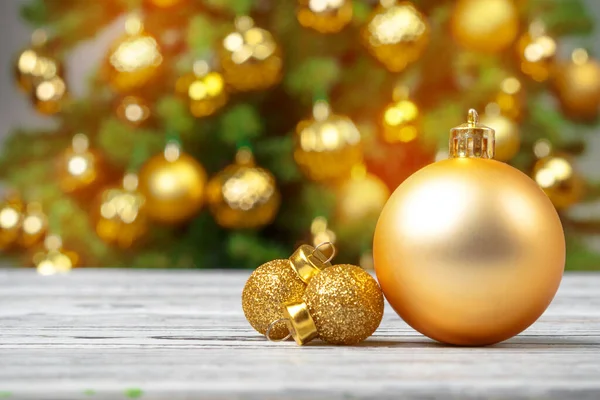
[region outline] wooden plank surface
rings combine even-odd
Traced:
[[[108,270],[79,270],[64,276],[41,277],[31,270],[0,270],[0,398],[13,399],[234,399],[436,399],[440,398],[539,399],[600,399],[600,274],[566,274],[557,297],[545,315],[523,334],[505,343],[485,348],[458,348],[439,345],[414,332],[388,307],[381,327],[371,339],[356,347],[325,346],[321,342],[298,348],[293,342],[269,343],[249,327],[241,311],[240,294],[249,272]]]

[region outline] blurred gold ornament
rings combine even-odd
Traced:
[[[372,335],[379,326],[383,316],[384,308],[384,301],[381,289],[373,277],[359,267],[345,264],[329,267],[313,277],[307,286],[301,301],[290,302],[285,305],[284,315],[288,325],[289,330],[298,345],[302,345],[317,337],[331,344],[348,345],[357,344]]]
[[[598,109],[600,105],[600,64],[595,60],[590,58],[586,50],[582,49],[577,49],[572,52],[571,62],[565,63],[558,66],[554,79],[554,83],[560,103],[565,113],[572,118],[588,120],[596,118],[598,114]]]
[[[495,98],[495,102],[498,106],[501,114],[514,121],[518,121],[522,120],[525,109],[525,105],[526,101],[525,97],[525,93],[521,83],[517,78],[512,76],[506,78],[501,82],[500,89]]]
[[[507,48],[516,38],[519,28],[519,18],[517,8],[513,0],[459,0],[455,2],[451,20],[451,31],[454,38],[460,45],[469,50],[486,53],[497,53]]]
[[[421,128],[421,120],[420,112],[417,105],[408,98],[408,90],[404,87],[399,87],[394,90],[393,98],[394,102],[387,106],[383,114],[382,123],[382,137],[384,141],[388,143],[409,142],[418,138]]]
[[[351,169],[362,161],[362,153],[361,136],[355,124],[346,116],[332,114],[328,103],[324,101],[317,101],[313,108],[313,118],[300,121],[296,127],[296,135],[294,157],[299,166],[306,176],[316,181],[332,180],[339,179],[349,176]]]
[[[210,115],[225,105],[228,99],[228,95],[225,86],[225,82],[223,76],[218,72],[210,70],[209,64],[204,60],[194,62],[193,72],[184,75],[177,80],[176,85],[176,92],[188,101],[191,114],[197,117],[202,117]]]
[[[15,74],[18,85],[24,92],[31,93],[39,82],[63,75],[63,67],[61,62],[49,53],[49,51],[46,47],[47,37],[46,33],[42,30],[36,30],[32,36],[32,45],[20,52],[17,58],[15,68]]]
[[[275,178],[268,170],[255,166],[252,154],[248,149],[243,148],[236,154],[236,163],[227,167],[210,180],[207,187],[207,200],[212,214],[219,225],[228,229],[259,228],[271,223],[275,217],[280,205],[281,197],[276,185]]]
[[[103,70],[104,77],[114,90],[120,93],[126,93],[143,87],[158,77],[163,59],[159,45],[155,38],[148,33],[144,32],[142,21],[137,16],[130,16],[125,23],[125,35],[114,42],[111,46]]]
[[[242,306],[246,319],[257,332],[267,336],[271,340],[280,340],[288,335],[288,330],[286,326],[281,320],[283,316],[283,304],[291,302],[301,301],[307,283],[325,268],[331,266],[330,262],[318,249],[308,245],[301,245],[292,255],[289,259],[278,259],[270,261],[258,267],[251,275],[245,285],[242,294]]]
[[[320,216],[313,219],[311,223],[311,230],[312,242],[314,246],[318,246],[322,243],[327,243],[331,244],[329,252],[321,251],[323,253],[329,256],[333,256],[334,247],[333,246],[336,242],[336,234],[329,228],[327,218]]]
[[[37,272],[41,275],[49,275],[62,274],[70,272],[72,268],[77,266],[79,262],[79,255],[75,252],[67,250],[63,248],[62,239],[56,235],[48,235],[44,242],[44,249],[38,252],[33,255],[33,262],[37,269]]]
[[[148,160],[142,167],[139,173],[139,189],[146,199],[145,208],[147,215],[152,219],[160,223],[175,224],[185,222],[194,216],[201,208],[203,203],[207,178],[204,168],[191,156],[182,152],[179,146],[174,143],[168,143],[163,154],[157,155]]]
[[[558,289],[565,265],[565,238],[559,217],[550,200],[529,177],[507,164],[494,160],[494,131],[478,123],[477,113],[470,109],[469,122],[451,130],[450,145],[450,158],[432,164],[418,171],[398,187],[382,211],[375,233],[373,249],[376,273],[387,300],[404,321],[423,334],[443,343],[472,346],[493,344],[507,339],[526,329],[544,312]]]
[[[494,159],[505,162],[509,161],[519,152],[521,140],[520,135],[519,128],[517,124],[509,118],[500,114],[500,107],[495,103],[491,103],[486,106],[486,112],[481,119],[481,123],[492,128],[495,132],[495,152]]]
[[[540,82],[546,81],[550,76],[553,70],[557,46],[556,41],[546,34],[544,24],[540,21],[535,21],[530,24],[528,31],[521,36],[517,43],[517,54],[519,58],[520,68],[523,73],[529,76],[534,80]]]
[[[248,15],[235,18],[235,31],[228,34],[221,42],[219,48],[219,54],[225,80],[232,88],[241,91],[264,90],[280,82],[283,63],[280,47],[275,41],[271,33],[254,25],[254,21]]]
[[[106,182],[106,173],[104,160],[99,152],[89,148],[89,139],[85,134],[79,133],[73,136],[72,145],[61,154],[57,159],[56,168],[58,178],[58,182],[62,190],[66,193],[80,193],[89,189],[96,188]]]
[[[372,217],[374,222],[386,203],[390,195],[390,191],[385,183],[376,176],[368,173],[364,165],[359,165],[353,168],[351,178],[346,181],[337,189],[336,204],[336,219],[344,224],[359,223],[363,222],[367,219]]]
[[[48,79],[44,79],[36,82],[31,94],[32,102],[37,111],[46,115],[52,115],[61,111],[66,97],[67,97],[67,89],[65,81],[59,76],[55,76]]]
[[[117,107],[116,112],[118,119],[134,127],[138,127],[144,124],[151,116],[151,112],[150,107],[146,101],[142,98],[137,96],[126,96],[121,101]]]
[[[298,3],[297,15],[299,23],[304,27],[311,28],[322,33],[335,33],[341,30],[352,20],[353,8],[351,0],[299,0]]]
[[[379,5],[373,12],[367,21],[362,31],[362,39],[369,52],[389,70],[393,72],[400,72],[409,64],[417,60],[425,50],[429,41],[429,27],[426,18],[409,1],[381,0]]]
[[[164,9],[180,5],[186,0],[145,0],[146,4],[157,7],[158,8],[162,8]]]
[[[144,209],[145,197],[137,190],[138,184],[138,177],[134,174],[128,174],[124,177],[122,186],[108,188],[102,191],[99,196],[93,209],[92,218],[92,223],[98,236],[107,243],[111,244],[115,244],[122,248],[126,248],[130,247],[138,240],[145,235],[148,229],[148,224]]]
[[[538,184],[548,196],[556,208],[561,209],[567,208],[572,205],[580,201],[584,194],[585,188],[585,184],[584,180],[568,158],[558,155],[549,155],[538,160],[534,166],[533,177]]]
[[[40,203],[33,202],[32,203],[28,203],[20,226],[20,232],[17,244],[22,248],[30,248],[40,242],[46,235],[48,227],[48,221]]]
[[[15,245],[20,236],[24,210],[25,206],[18,195],[12,193],[5,198],[4,198],[0,204],[0,250],[9,250]]]

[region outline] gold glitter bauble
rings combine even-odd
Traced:
[[[145,208],[147,215],[153,220],[161,223],[174,224],[185,222],[194,216],[201,208],[203,204],[207,178],[205,170],[194,158],[180,150],[179,146],[171,143],[167,145],[163,154],[156,155],[147,161],[142,167],[139,173],[139,189],[146,199]]]
[[[495,133],[495,154],[494,158],[500,161],[509,161],[519,152],[521,140],[518,125],[507,117],[499,114],[486,114],[481,119],[482,124],[494,129]]]
[[[529,76],[534,80],[540,82],[546,81],[550,76],[554,67],[554,63],[557,47],[556,41],[545,33],[545,29],[543,24],[536,21],[530,25],[529,30],[520,37],[517,43],[517,54],[521,70],[524,74]]]
[[[521,83],[516,77],[508,77],[501,81],[500,89],[494,100],[497,105],[498,105],[500,114],[504,115],[513,121],[517,122],[522,120],[525,112],[525,102],[526,104],[525,92]]]
[[[176,92],[188,101],[190,112],[196,117],[202,117],[210,115],[222,107],[227,103],[228,97],[223,76],[219,72],[211,71],[208,64],[204,61],[199,61],[194,64],[194,71],[179,78],[176,83]]]
[[[409,64],[419,59],[429,41],[429,27],[426,18],[410,2],[404,1],[398,2],[394,0],[381,0],[379,5],[373,12],[367,21],[362,31],[362,39],[369,52],[389,70],[393,72],[400,72]]]
[[[421,116],[418,106],[408,98],[408,92],[403,88],[398,88],[394,93],[394,102],[388,105],[384,111],[382,121],[382,139],[387,143],[404,143],[414,141],[419,137],[421,129]]]
[[[114,90],[120,93],[127,93],[143,87],[158,77],[163,59],[159,45],[155,38],[149,34],[144,32],[141,20],[136,17],[129,17],[125,24],[126,34],[114,42],[111,46],[103,68],[103,74],[106,80]]]
[[[367,174],[365,166],[361,166],[354,169],[351,178],[344,182],[336,191],[336,220],[343,224],[364,223],[366,219],[375,222],[388,199],[390,195],[390,191],[385,183],[375,175]]]
[[[338,32],[342,29],[352,20],[353,8],[351,0],[299,0],[298,3],[297,15],[299,23],[304,27],[311,28],[322,33],[334,33]]]
[[[563,111],[571,118],[586,120],[591,120],[597,117],[600,104],[600,64],[595,60],[590,58],[587,52],[582,49],[577,49],[573,51],[570,62],[559,65],[554,76],[554,85]]]
[[[23,215],[25,207],[18,195],[12,194],[3,199],[0,205],[0,250],[7,250],[11,248],[15,245],[20,236],[21,228],[23,221]]]
[[[362,154],[361,136],[355,124],[348,117],[332,114],[328,104],[322,101],[317,101],[313,109],[313,118],[301,121],[296,128],[296,135],[294,157],[302,172],[312,180],[319,181],[340,179],[348,176],[353,167],[362,161]]]
[[[207,186],[207,200],[212,214],[219,225],[228,229],[259,228],[271,223],[275,217],[280,205],[281,197],[276,185],[275,178],[268,170],[255,166],[252,155],[249,151],[244,149],[239,151],[236,157],[236,163],[227,167],[211,179]]]
[[[128,248],[145,235],[148,229],[148,224],[146,215],[144,209],[145,197],[137,190],[138,180],[137,175],[129,174],[124,177],[122,186],[108,188],[102,191],[98,197],[93,208],[91,219],[96,232],[101,239],[107,243],[111,244],[115,244],[122,248]]]
[[[34,253],[32,260],[35,267],[40,275],[47,275],[62,274],[70,272],[72,268],[76,267],[80,261],[79,256],[76,252],[64,249],[62,243],[62,239],[56,235],[49,235],[44,242],[44,248]]]
[[[62,63],[52,55],[46,47],[47,36],[43,31],[39,30],[32,35],[32,45],[19,53],[15,65],[15,77],[20,88],[27,93],[31,93],[37,84],[42,81],[51,79],[64,73]]]
[[[116,114],[120,121],[124,122],[135,128],[142,126],[151,116],[151,110],[149,105],[143,98],[136,96],[125,96],[120,102],[116,110]]]
[[[72,140],[72,145],[62,153],[59,156],[56,163],[56,172],[58,182],[62,190],[66,193],[78,193],[87,192],[100,186],[106,182],[107,176],[106,166],[102,155],[97,151],[89,149],[89,141],[86,135],[82,134],[75,134]]]
[[[532,176],[533,178],[548,196],[556,208],[561,209],[567,208],[572,205],[580,201],[584,194],[585,188],[585,183],[583,178],[574,167],[568,158],[558,155],[552,155],[538,160],[535,165]]]
[[[324,270],[310,281],[303,296],[304,301],[313,320],[320,338],[329,343],[347,345],[357,344],[372,335],[379,326],[383,316],[384,308],[384,301],[382,292],[378,284],[373,277],[359,267],[345,264],[333,266]]]
[[[32,102],[37,111],[46,115],[52,115],[58,113],[62,110],[67,94],[67,87],[65,82],[61,76],[55,76],[48,79],[44,79],[36,82],[32,91],[31,96]]]
[[[460,45],[469,50],[486,53],[497,53],[508,47],[516,38],[519,28],[519,17],[517,8],[513,0],[459,0],[455,2],[451,20],[451,31],[454,38]]]
[[[435,340],[449,344],[475,346],[497,343],[518,334],[537,320],[548,306],[558,289],[565,266],[565,239],[559,216],[548,198],[533,180],[508,164],[493,160],[493,130],[478,123],[477,113],[471,109],[468,123],[451,130],[449,157],[419,170],[397,188],[382,211],[375,231],[373,253],[377,276],[387,300],[404,321],[423,334]]]
[[[221,42],[218,50],[225,80],[232,88],[241,91],[263,90],[273,86],[281,80],[283,62],[280,47],[275,41],[271,33],[261,28],[254,26],[254,22],[249,16],[237,17],[235,23],[236,30],[228,34]]]

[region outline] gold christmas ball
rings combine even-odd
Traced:
[[[227,103],[228,97],[223,76],[219,73],[215,71],[211,71],[207,62],[203,61],[198,61],[194,63],[194,71],[179,78],[176,83],[176,92],[188,101],[189,107],[191,114],[198,118],[211,115]]]
[[[221,42],[218,50],[223,73],[226,83],[236,90],[241,91],[249,91],[266,89],[278,83],[281,79],[283,62],[280,47],[275,41],[271,33],[254,25],[254,21],[250,17],[242,16],[235,19],[235,30],[227,35]]]
[[[114,42],[110,48],[103,69],[104,77],[114,90],[120,93],[127,93],[141,88],[156,79],[160,72],[160,68],[163,60],[159,44],[153,36],[145,32],[141,20],[137,17],[129,17],[125,24],[125,35]]]
[[[42,241],[46,235],[48,227],[48,220],[42,208],[41,204],[33,202],[28,204],[24,213],[20,228],[20,232],[17,244],[22,248],[28,249]]]
[[[361,136],[355,124],[346,116],[332,114],[328,104],[323,101],[317,101],[313,109],[313,118],[301,121],[296,128],[294,156],[295,160],[305,175],[315,181],[335,180],[349,176],[351,169],[362,161],[362,154]]]
[[[52,115],[58,113],[62,110],[67,94],[67,87],[65,82],[61,76],[55,76],[48,79],[43,79],[36,82],[32,91],[31,96],[32,102],[37,111],[45,115]]]
[[[104,159],[100,153],[89,148],[89,138],[85,135],[81,133],[74,135],[71,146],[59,155],[56,164],[56,171],[60,187],[66,193],[80,193],[89,189],[95,188],[103,184],[107,179],[105,168]]]
[[[352,0],[299,0],[297,12],[297,17],[300,24],[305,27],[313,29],[321,33],[335,33],[341,30],[352,20],[353,12]]]
[[[567,208],[572,205],[580,201],[584,194],[585,190],[585,181],[572,164],[568,158],[558,155],[552,155],[543,158],[537,161],[534,167],[533,174],[533,178],[550,199],[556,208],[561,209]]]
[[[68,273],[73,268],[77,266],[79,262],[79,256],[76,252],[64,249],[63,247],[62,240],[58,235],[49,235],[44,242],[44,248],[34,254],[32,259],[34,264],[37,269],[38,274],[43,275],[51,275]]]
[[[482,124],[494,129],[495,133],[495,154],[494,158],[504,162],[509,161],[519,152],[521,139],[520,138],[519,128],[516,123],[507,117],[500,114],[486,113],[481,120]]]
[[[383,113],[382,124],[382,138],[387,143],[404,143],[416,140],[419,136],[421,129],[421,116],[418,106],[408,98],[408,91],[404,88],[399,88],[394,91],[394,102],[387,106]]]
[[[0,202],[0,250],[7,250],[12,248],[16,243],[20,236],[24,210],[25,206],[19,197],[15,194],[11,194]]]
[[[384,208],[377,225],[374,240],[374,257],[376,273],[386,298],[401,318],[418,331],[437,341],[457,345],[473,346],[497,343],[520,333],[539,318],[552,300],[560,284],[565,264],[565,240],[560,220],[551,202],[534,181],[510,165],[493,160],[493,130],[478,124],[476,113],[472,111],[469,124],[452,129],[450,158],[432,164],[418,171],[397,188]]]
[[[40,81],[49,80],[57,76],[62,76],[63,72],[63,66],[60,60],[53,56],[46,47],[47,37],[46,33],[42,30],[38,30],[33,33],[31,46],[23,50],[18,54],[15,67],[15,77],[20,88],[27,93],[31,93],[35,87]]]
[[[165,9],[176,6],[181,5],[186,0],[145,0],[145,3],[151,6],[157,7],[158,8]]]
[[[517,8],[513,0],[459,0],[455,2],[451,20],[451,32],[457,43],[469,50],[486,53],[496,53],[502,51],[512,44],[516,37],[519,29],[519,18]]]
[[[151,109],[147,102],[142,98],[138,96],[126,96],[121,100],[116,109],[116,113],[119,120],[135,128],[142,126],[151,116]]]
[[[583,49],[577,49],[573,51],[571,62],[565,63],[559,66],[554,78],[554,85],[562,108],[566,114],[572,118],[587,120],[595,119],[598,114],[598,109],[600,105],[600,64],[595,60],[590,58],[587,52]]]
[[[383,316],[384,308],[384,301],[381,289],[373,277],[359,267],[346,264],[331,266],[315,276],[308,284],[302,297],[313,320],[319,336],[322,340],[332,344],[347,345],[357,344],[372,335],[379,326]]]
[[[525,102],[526,104],[525,92],[520,81],[516,78],[511,76],[502,80],[500,87],[500,89],[495,98],[495,103],[498,105],[500,113],[513,121],[521,121],[525,112]]]
[[[281,197],[276,185],[275,178],[268,170],[255,166],[252,155],[249,151],[244,149],[239,151],[236,157],[236,163],[227,167],[210,180],[207,186],[207,201],[211,212],[219,225],[228,229],[259,228],[271,223],[277,214],[281,201]]]
[[[409,1],[381,0],[380,5],[376,8],[368,19],[362,31],[362,40],[369,52],[389,70],[393,72],[400,72],[409,64],[419,59],[429,41],[429,27],[426,18]]]
[[[148,222],[144,209],[145,197],[137,190],[138,182],[138,177],[134,174],[128,174],[124,177],[122,186],[112,187],[108,188],[101,192],[93,208],[92,219],[92,223],[98,236],[107,243],[111,244],[115,244],[122,248],[128,248],[145,235],[148,229]]]
[[[371,218],[375,218],[379,215],[390,195],[390,191],[385,183],[375,175],[367,173],[365,166],[359,166],[353,170],[351,178],[344,182],[336,191],[337,196],[336,205],[336,219],[345,224],[349,224],[355,222],[363,222],[367,219]]]
[[[521,70],[524,74],[529,76],[534,80],[538,82],[546,81],[550,76],[553,70],[557,46],[556,41],[546,34],[544,25],[541,22],[537,21],[530,25],[529,30],[520,37],[517,43],[517,53]]]
[[[164,154],[157,155],[148,160],[142,167],[139,173],[139,189],[146,199],[145,208],[148,217],[157,222],[169,224],[176,224],[184,222],[190,219],[201,209],[204,199],[204,195],[207,178],[204,168],[191,156],[181,151],[178,145],[171,143],[166,146]]]

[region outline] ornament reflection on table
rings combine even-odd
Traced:
[[[224,79],[220,73],[215,71],[211,71],[209,64],[203,60],[199,60],[194,63],[193,68],[193,72],[186,74],[179,78],[176,83],[176,92],[188,102],[191,114],[198,118],[210,115],[225,105],[228,99],[228,95],[225,86]]]
[[[553,70],[557,46],[556,41],[546,34],[545,27],[541,21],[535,21],[530,24],[528,31],[521,36],[517,43],[517,54],[519,59],[521,72],[529,76],[534,80],[538,82],[544,82],[550,77]]]
[[[560,220],[551,202],[534,181],[513,167],[494,160],[494,131],[478,123],[477,112],[470,110],[468,123],[451,130],[450,158],[423,168],[401,184],[391,197],[380,216],[374,239],[374,257],[376,273],[387,299],[398,314],[410,325],[423,334],[441,342],[458,345],[487,345],[505,340],[519,333],[530,325],[543,313],[557,291],[563,274],[565,258],[565,240]]]
[[[353,6],[351,0],[299,0],[298,3],[297,15],[299,23],[304,27],[311,28],[321,33],[336,33],[343,29],[347,24],[351,22],[353,14]]]
[[[411,63],[420,58],[429,41],[429,27],[426,18],[409,1],[381,0],[379,5],[373,12],[367,21],[362,31],[362,41],[371,54],[385,66],[390,72],[399,72],[403,70]]]
[[[89,149],[89,139],[85,134],[79,133],[73,136],[71,146],[60,154],[56,162],[56,172],[58,181],[61,188],[65,193],[75,193],[79,194],[90,189],[96,188],[106,182],[106,176],[107,172],[102,155],[97,151]]]

